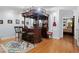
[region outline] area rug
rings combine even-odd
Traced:
[[[20,43],[15,41],[11,41],[11,42],[4,43],[3,46],[3,48],[7,51],[5,52],[12,53],[23,53],[27,52],[33,48],[34,48],[33,44],[29,44],[29,47],[26,47],[27,42]]]

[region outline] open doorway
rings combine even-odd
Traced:
[[[74,16],[71,18],[64,18],[63,21],[63,34],[64,40],[71,42],[73,45],[74,43],[74,24],[75,22],[74,21],[75,17]]]

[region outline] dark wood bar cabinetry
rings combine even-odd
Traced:
[[[39,24],[39,19],[40,21],[43,21],[48,19],[48,15],[47,14],[39,14],[39,13],[37,13],[35,11],[32,10],[29,10],[28,12],[24,12],[24,13],[22,13],[23,18],[24,17],[24,27],[22,28],[22,40],[35,44],[38,43],[42,41],[42,37],[44,37],[44,35],[47,35],[45,31],[47,31],[47,29],[45,30],[45,27],[43,27],[43,25],[44,23],[42,22],[42,26],[41,27],[39,26],[40,24]],[[33,27],[32,28],[28,28],[25,23],[26,23],[27,20],[26,18],[31,18],[31,19],[34,19],[35,22],[33,23]],[[46,25],[47,26],[47,24]],[[43,32],[44,31],[44,32]]]
[[[22,38],[23,40],[34,44],[37,43],[41,42],[42,38],[41,40],[41,30],[37,28],[33,28],[35,29],[28,29],[27,31],[23,31],[22,36]]]

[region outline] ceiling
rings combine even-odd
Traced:
[[[57,7],[59,8],[62,7],[62,9],[68,9],[72,10],[76,9],[77,6],[0,6],[0,10],[14,10],[20,12],[26,11],[28,9],[34,7],[41,8],[45,9],[48,14],[52,8]]]

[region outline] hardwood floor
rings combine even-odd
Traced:
[[[44,39],[41,43],[37,44],[37,47],[36,47],[30,51],[28,52],[31,53],[74,53],[79,52],[79,48],[78,48],[74,45],[74,41],[72,40],[74,40],[72,36],[67,35],[65,36],[64,37],[62,40],[48,39]]]
[[[0,40],[0,44],[2,44],[6,42],[12,41],[16,41],[15,36],[14,38],[12,37],[13,38],[4,39]]]
[[[63,39],[59,40],[51,39],[42,39],[44,40],[40,43],[35,45],[37,46],[30,51],[27,53],[78,53],[79,52],[79,48],[74,44],[74,40],[72,36],[68,35],[65,35]],[[8,42],[12,40],[10,39],[6,40],[0,40],[0,43]],[[11,39],[14,41],[16,39]]]

